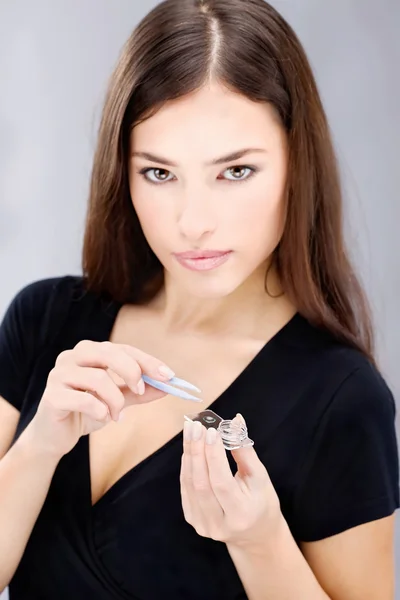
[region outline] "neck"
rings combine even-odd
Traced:
[[[276,271],[271,268],[268,277],[268,294],[265,287],[265,275],[266,267],[264,264],[246,280],[242,285],[229,295],[216,299],[205,299],[192,296],[189,292],[179,287],[166,272],[164,287],[156,299],[153,306],[160,312],[165,331],[176,334],[183,333],[199,336],[222,335],[251,335],[256,337],[261,327],[266,321],[270,321],[272,325],[289,319],[296,311],[282,291]]]

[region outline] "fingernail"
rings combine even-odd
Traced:
[[[140,379],[137,385],[137,390],[139,395],[143,395],[145,392],[145,385],[143,380],[141,379]]]
[[[206,437],[206,443],[209,445],[211,445],[215,443],[217,439],[217,431],[215,428],[211,427],[208,430],[207,428]]]
[[[246,425],[246,423],[244,417],[239,413],[238,412],[235,418],[235,420],[236,420],[240,422],[244,425]]]
[[[203,434],[203,428],[202,424],[198,421],[195,421],[192,428],[192,440],[195,441],[199,441],[201,438]]]
[[[167,378],[168,380],[173,378],[175,375],[175,373],[168,367],[163,365],[158,368],[159,372],[162,376]]]
[[[185,421],[184,424],[184,430],[183,428],[184,436],[184,441],[188,442],[191,441],[192,427],[193,424],[192,421]]]

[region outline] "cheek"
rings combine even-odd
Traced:
[[[160,202],[160,196],[148,186],[144,187],[139,181],[136,185],[131,185],[131,193],[132,203],[144,234],[151,246],[168,233],[172,216],[170,213],[170,203],[166,202]]]
[[[165,245],[165,241],[171,237],[171,228],[163,215],[152,207],[147,204],[137,207],[136,211],[144,235],[149,245],[155,253],[159,255]]]
[[[248,199],[235,214],[231,214],[230,231],[236,230],[247,247],[256,247],[272,251],[279,241],[283,231],[284,223],[284,203],[282,194],[269,194],[264,191],[254,194],[249,194]]]
[[[146,231],[151,231],[158,227],[157,226],[160,220],[160,212],[156,205],[148,201],[142,202],[138,201],[134,201],[133,205],[143,230]]]

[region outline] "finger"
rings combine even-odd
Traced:
[[[62,418],[68,413],[74,412],[81,413],[94,420],[105,422],[110,419],[110,414],[107,405],[91,394],[86,392],[74,390],[66,388],[62,389],[57,388],[57,394],[48,394],[52,397],[57,397],[57,403],[52,405],[56,412],[56,415]],[[46,395],[44,395],[43,399],[46,403]],[[50,391],[51,387],[47,389]]]
[[[189,524],[193,524],[192,510],[190,501],[189,496],[186,485],[186,481],[185,462],[187,461],[187,457],[184,453],[181,460],[180,481],[180,486],[182,506],[184,515],[186,520]]]
[[[142,391],[138,386],[142,373],[139,365],[136,360],[127,354],[119,345],[108,342],[95,342],[84,340],[77,344],[73,350],[69,352],[60,354],[56,362],[56,366],[62,366],[72,363],[82,367],[87,367],[100,368],[105,370],[109,368],[125,381],[129,388],[134,392],[139,394],[145,390],[143,385]]]
[[[220,435],[215,428],[208,428],[206,436],[205,453],[211,486],[216,497],[224,512],[229,513],[237,510],[241,500],[242,493],[232,473]]]
[[[191,457],[191,428],[192,424],[189,420],[184,422],[183,445],[184,449],[182,461],[181,487],[183,490],[185,501],[185,507],[190,517],[186,519],[197,531],[204,530],[203,515],[199,508],[198,501],[193,486],[192,462]]]
[[[71,365],[67,367],[61,367],[57,370],[56,377],[66,386],[76,390],[88,391],[95,395],[107,405],[112,419],[117,421],[120,413],[125,405],[125,399],[122,392],[112,379],[108,372],[103,369]],[[49,375],[50,383],[53,375]]]
[[[77,357],[81,366],[95,366],[105,368],[110,368],[123,379],[130,388],[136,393],[142,395],[146,389],[141,379],[142,372],[161,381],[167,381],[174,376],[174,372],[161,361],[151,356],[132,346],[124,344],[117,344],[109,342],[94,342],[83,340],[76,345],[73,351]]]
[[[121,377],[116,374],[111,369],[107,369],[107,372],[111,378],[124,395],[125,401],[125,407],[137,404],[142,404],[151,402],[165,397],[166,393],[157,389],[152,386],[145,386],[145,392],[143,395],[139,395],[131,390],[122,379]]]
[[[258,457],[256,452],[252,446],[248,446],[231,451],[238,468],[238,474],[243,482],[247,484],[250,487],[256,487],[260,484],[264,486],[269,477],[265,467]],[[244,418],[239,412],[232,421],[246,427],[246,423]]]
[[[149,376],[161,381],[168,381],[174,377],[175,375],[174,371],[162,361],[146,353],[135,347],[128,345],[121,345],[121,348],[131,357],[136,360],[140,367],[142,372]]]
[[[193,485],[192,476],[191,453],[191,436],[190,432],[192,423],[189,421],[185,421],[183,431],[183,451],[181,467],[181,481],[184,486],[190,501],[190,497],[192,494]]]
[[[205,454],[205,440],[206,430],[200,422],[189,423],[191,426],[191,436],[192,438],[190,446],[193,491],[196,497],[197,503],[205,521],[209,523],[218,524],[223,516],[223,511],[215,495],[211,484],[207,462]]]

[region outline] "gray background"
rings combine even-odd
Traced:
[[[90,167],[106,82],[122,45],[139,19],[158,2],[154,0],[0,0],[0,318],[17,289],[35,279],[80,272],[80,252]],[[400,293],[400,244],[398,230],[400,219],[399,185],[400,93],[399,76],[400,50],[397,38],[400,31],[400,1],[395,0],[287,0],[272,2],[294,27],[304,44],[316,73],[337,146],[346,190],[348,234],[352,252],[371,298],[377,325],[379,356],[383,371],[398,399],[400,395],[400,373],[396,363],[400,350],[400,326],[398,316]],[[397,520],[397,566],[400,575],[400,524]]]

